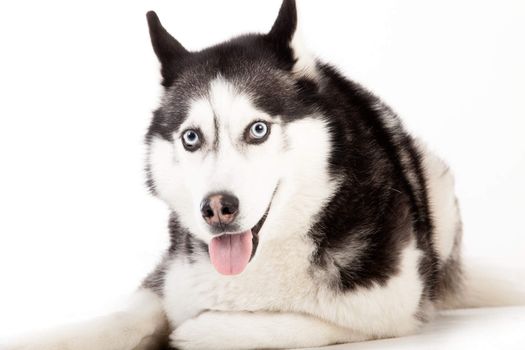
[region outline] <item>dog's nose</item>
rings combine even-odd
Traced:
[[[231,224],[237,215],[239,206],[239,200],[233,195],[221,193],[223,194],[213,194],[204,199],[201,204],[201,212],[204,219],[210,226],[219,226]]]

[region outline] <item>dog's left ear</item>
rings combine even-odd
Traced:
[[[296,0],[283,0],[278,16],[267,36],[272,43],[276,51],[278,56],[282,61],[287,63],[294,74],[299,78],[308,78],[313,79],[317,76],[316,69],[316,60],[304,47],[297,29],[298,25],[298,17],[296,4]]]

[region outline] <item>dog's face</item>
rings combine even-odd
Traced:
[[[169,123],[168,119],[175,118],[177,125],[169,126],[168,140],[153,135],[150,144],[150,170],[155,191],[176,212],[181,223],[195,235],[206,242],[210,242],[212,237],[225,233],[238,233],[253,229],[264,218],[280,179],[283,175],[286,140],[286,130],[283,120],[257,107],[249,93],[225,77],[219,75],[202,81],[202,89],[188,93],[194,86],[186,81],[177,83],[166,92],[162,107],[158,110],[156,123]],[[184,110],[184,116],[172,115],[170,111]],[[185,91],[187,95],[184,102],[178,99]]]
[[[311,89],[314,60],[306,56],[299,57],[292,44],[297,20],[294,1],[285,0],[272,30],[267,35],[247,35],[198,52],[189,52],[163,29],[155,13],[148,13],[148,19],[153,46],[160,61],[165,89],[160,108],[156,111],[147,136],[149,182],[154,193],[168,203],[183,227],[209,245],[210,258],[218,271],[224,274],[240,274],[254,253],[254,243],[274,203],[275,197],[283,183],[289,182],[291,176],[307,177],[311,168],[304,168],[304,163],[317,161],[308,158],[314,147],[318,152],[328,141],[322,127],[308,117],[316,114]]]

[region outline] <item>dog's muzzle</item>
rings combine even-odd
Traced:
[[[241,231],[235,222],[239,209],[239,200],[233,195],[226,193],[218,193],[212,194],[206,197],[201,204],[201,213],[203,218],[210,227],[211,231],[216,235],[211,241],[208,247],[211,262],[217,271],[224,275],[233,275],[240,274],[246,267],[255,254],[259,240],[258,234],[266,219],[275,193],[275,189],[271,200],[264,214],[254,227],[247,230]]]

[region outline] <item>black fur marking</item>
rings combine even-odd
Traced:
[[[373,282],[383,284],[396,272],[401,252],[407,239],[407,232],[414,231],[418,247],[425,252],[420,273],[431,296],[436,275],[437,259],[431,240],[432,228],[427,201],[426,185],[424,180],[418,155],[409,136],[402,130],[388,130],[381,119],[383,115],[373,107],[382,102],[356,84],[344,78],[330,66],[324,65],[319,68],[323,76],[320,103],[324,114],[330,117],[328,121],[331,130],[333,149],[330,161],[330,170],[334,177],[343,178],[343,183],[332,200],[323,211],[318,223],[313,228],[311,234],[318,247],[312,261],[322,266],[327,264],[335,251],[344,252],[347,246],[362,246],[363,253],[359,265],[354,261],[346,266],[338,266],[341,275],[340,286],[344,291],[360,286],[370,286]],[[409,162],[402,162],[401,150],[410,152]],[[405,206],[410,211],[408,228],[405,215],[400,214]],[[407,173],[416,174],[417,181],[415,185],[409,181]]]
[[[163,290],[167,266],[169,261],[169,256],[166,254],[161,261],[151,273],[146,277],[142,283],[142,288],[146,288],[151,290],[160,296],[163,296],[164,292]]]
[[[155,186],[155,182],[153,178],[151,170],[151,166],[149,162],[146,162],[144,169],[146,176],[145,184],[149,191],[154,197],[155,195],[156,197],[157,193]]]
[[[169,226],[170,240],[169,255],[171,258],[180,256],[186,258],[191,264],[193,261],[192,256],[198,252],[202,252],[202,248],[205,247],[205,251],[207,251],[207,245],[203,242],[197,239],[185,228],[180,224],[176,215],[173,211],[170,216]]]
[[[166,271],[169,265],[174,258],[182,258],[191,264],[195,262],[194,255],[207,252],[207,245],[190,234],[188,230],[181,226],[177,218],[176,214],[172,211],[168,226],[170,237],[170,244],[168,250],[163,258],[152,273],[150,273],[142,283],[142,287],[150,289],[162,297]]]
[[[265,212],[261,218],[257,223],[252,229],[252,252],[250,258],[250,262],[253,257],[254,257],[257,250],[258,245],[259,241],[259,232],[263,225],[266,220],[272,205],[274,197],[278,190],[280,185],[280,181],[279,181],[276,186],[272,194],[272,196]]]
[[[219,149],[219,141],[220,143],[219,136],[220,135],[219,128],[219,123],[218,119],[216,115],[214,115],[214,133],[215,133],[214,137],[213,150],[216,151]]]

